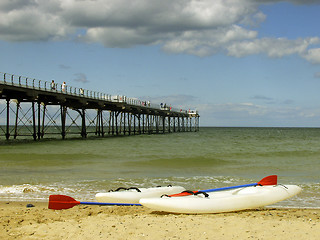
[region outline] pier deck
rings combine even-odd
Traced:
[[[195,131],[199,131],[199,115],[197,111],[191,110],[185,110],[173,108],[163,104],[154,104],[149,102],[123,96],[114,96],[94,91],[59,84],[5,73],[1,73],[0,80],[0,137],[11,138],[15,139],[22,136],[32,136],[34,140],[43,138],[44,136],[58,134],[64,139],[69,135],[74,134],[78,134],[85,139],[89,133],[96,136],[115,135],[127,135],[163,133]]]

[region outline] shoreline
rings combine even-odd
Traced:
[[[154,211],[145,207],[131,206],[127,207],[111,206],[96,206],[80,205],[64,210],[54,210],[48,209],[48,203],[41,201],[0,201],[0,239],[72,239],[245,239],[249,238],[258,239],[317,239],[320,235],[320,208],[263,208],[226,213],[212,214],[177,214]],[[35,206],[28,208],[26,204],[32,204]]]

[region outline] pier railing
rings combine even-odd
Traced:
[[[122,102],[130,105],[149,108],[155,109],[166,110],[173,112],[186,113],[192,114],[193,113],[197,113],[197,110],[185,110],[180,108],[170,107],[172,106],[167,104],[165,105],[152,103],[149,101],[143,101],[136,98],[131,98],[126,96],[120,95],[113,95],[81,88],[68,85],[64,85],[60,83],[53,83],[48,81],[32,78],[5,73],[0,72],[2,76],[0,79],[0,83],[2,82],[3,84],[15,86],[22,87],[30,89],[35,89],[43,91],[60,93],[87,98],[107,101],[112,102]]]

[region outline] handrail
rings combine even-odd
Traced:
[[[21,87],[36,89],[43,91],[61,93],[69,95],[75,95],[92,99],[102,100],[106,101],[113,102],[125,103],[130,105],[143,107],[153,109],[159,109],[164,111],[168,111],[181,113],[192,114],[198,113],[197,110],[184,110],[176,108],[171,107],[171,105],[166,104],[166,108],[161,104],[155,104],[148,101],[142,101],[138,99],[134,98],[129,98],[125,96],[105,94],[103,93],[81,88],[74,87],[66,85],[64,90],[61,83],[54,83],[52,86],[52,82],[40,80],[38,80],[38,86],[36,86],[35,82],[37,79],[31,79],[27,77],[21,76],[17,76],[13,74],[5,73],[1,72],[3,81],[0,77],[0,83],[3,82],[3,84]],[[11,83],[7,82],[7,78],[11,77]],[[22,84],[23,81],[26,84]],[[74,89],[74,91],[71,90]]]

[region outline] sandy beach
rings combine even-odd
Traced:
[[[287,209],[265,208],[230,213],[214,214],[193,215],[156,212],[143,207],[133,206],[127,207],[107,206],[93,206],[79,205],[67,210],[48,210],[46,202],[0,202],[1,217],[0,222],[0,239],[125,239],[318,239],[320,235],[320,209]],[[35,207],[26,207],[31,203]]]

